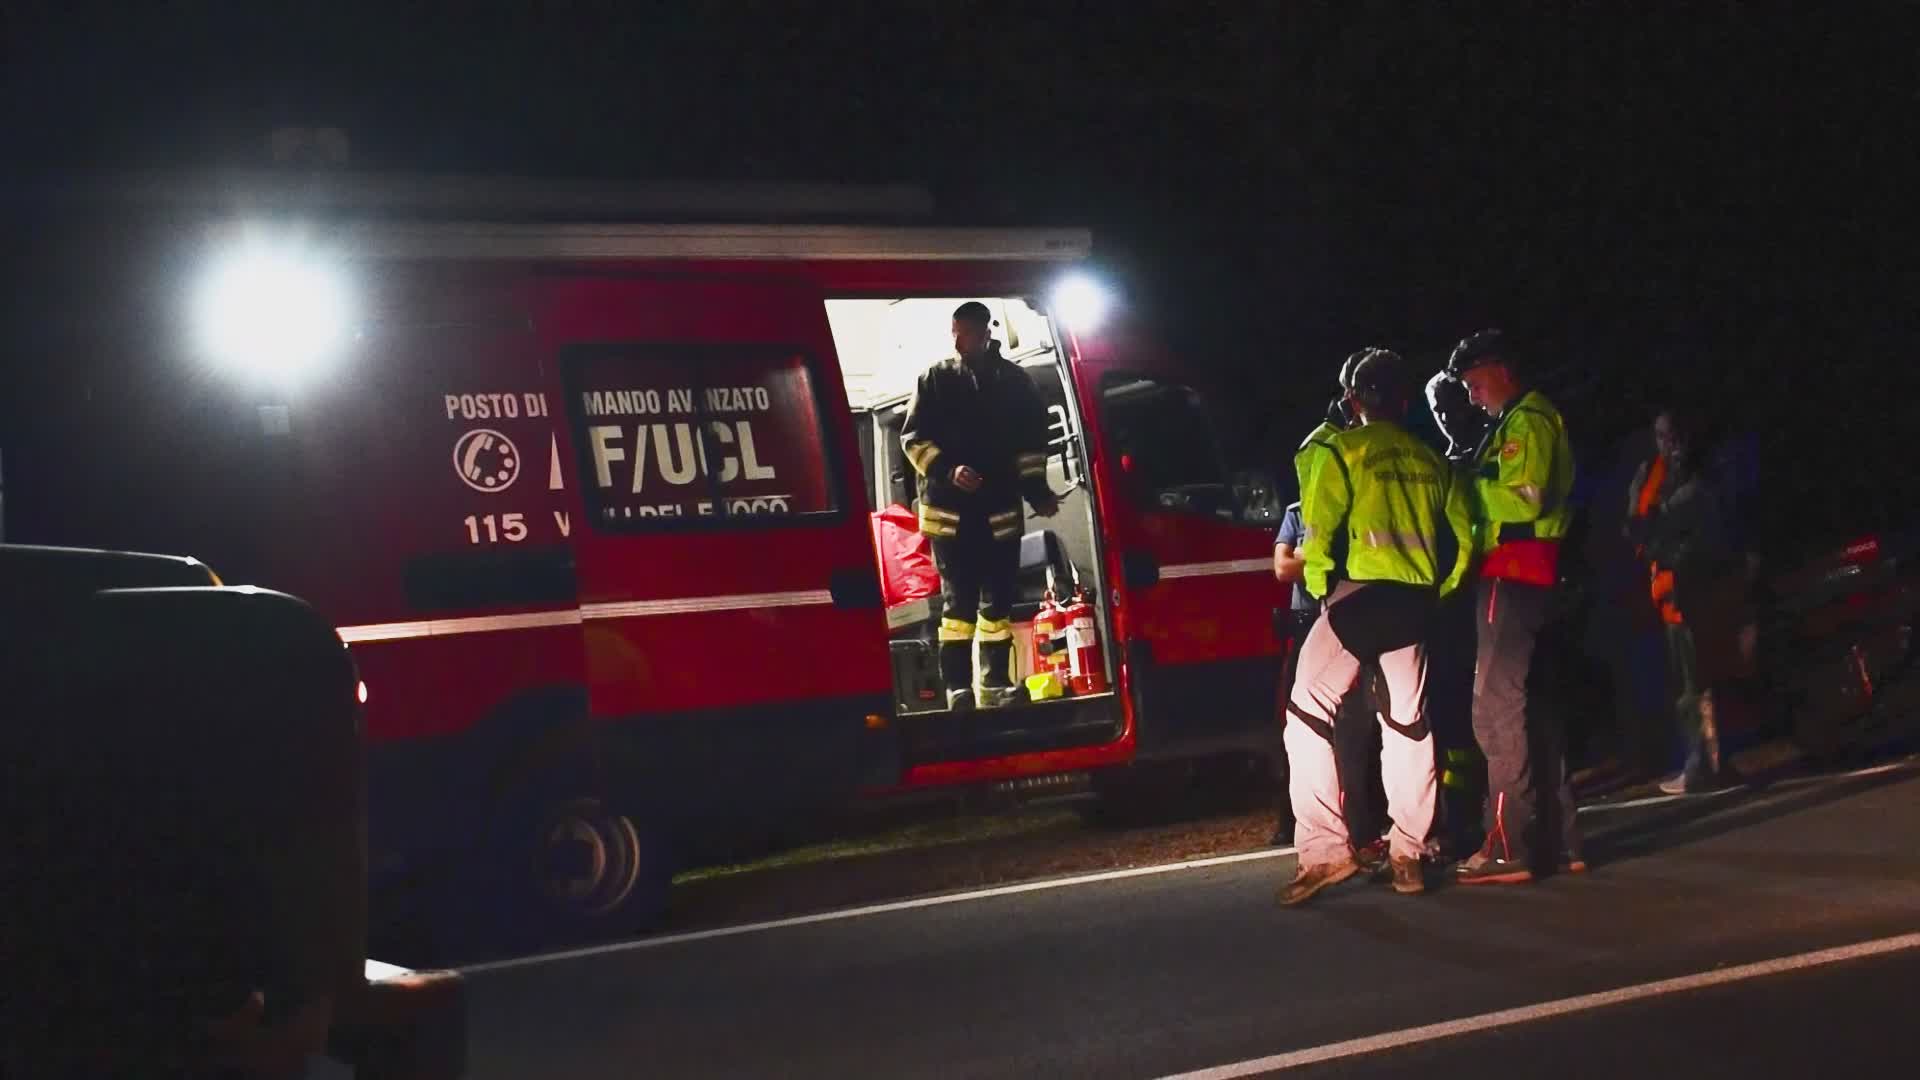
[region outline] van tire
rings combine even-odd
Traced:
[[[603,800],[587,794],[519,801],[495,815],[482,844],[470,852],[466,872],[454,875],[455,888],[440,906],[449,916],[446,950],[457,962],[609,940],[649,929],[664,913],[674,868],[673,850],[664,832],[609,809]]]

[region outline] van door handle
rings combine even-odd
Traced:
[[[876,569],[872,566],[859,567],[842,567],[831,572],[829,583],[829,590],[833,605],[838,608],[855,610],[876,609],[885,606]]]

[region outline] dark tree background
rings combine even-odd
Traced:
[[[1256,420],[1240,432],[1239,453],[1274,460],[1315,414],[1346,351],[1378,340],[1433,365],[1463,332],[1493,322],[1520,337],[1595,454],[1644,419],[1645,403],[1668,394],[1704,398],[1729,423],[1762,433],[1779,510],[1836,531],[1912,520],[1912,312],[1920,287],[1912,204],[1920,170],[1920,16],[1913,5],[1623,4],[990,3],[550,2],[538,4],[10,4],[0,42],[5,171],[258,164],[264,134],[275,126],[329,124],[351,133],[354,168],[602,178],[911,181],[933,188],[947,217],[1094,225],[1102,264],[1175,343],[1239,386]]]

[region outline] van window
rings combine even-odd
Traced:
[[[838,509],[838,494],[825,447],[825,425],[811,360],[800,350],[750,345],[593,345],[563,350],[562,363],[581,485],[594,526],[615,531],[680,527],[725,527],[779,520],[832,517]]]
[[[1112,376],[1102,384],[1102,408],[1108,440],[1126,477],[1131,496],[1137,504],[1156,510],[1196,512],[1227,519],[1237,519],[1240,514],[1219,446],[1213,436],[1214,426],[1199,392],[1188,386],[1144,377]]]

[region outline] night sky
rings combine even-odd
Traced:
[[[952,219],[1092,224],[1103,263],[1181,348],[1234,379],[1279,420],[1255,427],[1255,443],[1290,441],[1348,350],[1379,340],[1433,364],[1462,333],[1491,322],[1518,334],[1589,439],[1624,431],[1662,394],[1706,395],[1728,422],[1766,435],[1777,490],[1912,520],[1911,451],[1901,425],[1910,408],[1916,266],[1913,196],[1920,181],[1920,12],[1909,3],[1817,7],[1731,3],[1531,5],[1230,3],[788,3],[738,0],[697,5],[622,3],[311,5],[128,4],[136,13],[58,3],[8,4],[0,76],[6,172],[260,164],[265,133],[278,125],[332,124],[351,133],[354,168],[613,178],[910,181],[931,187]]]

